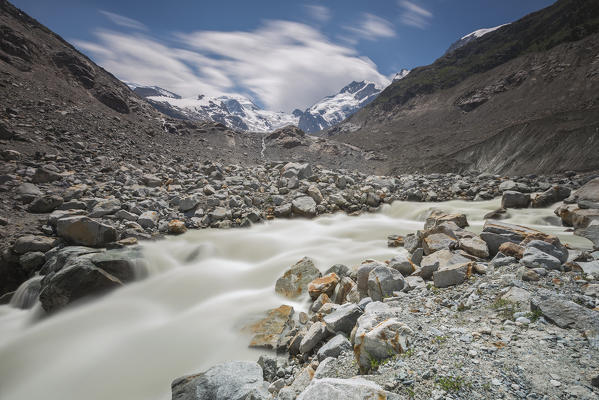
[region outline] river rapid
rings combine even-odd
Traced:
[[[338,263],[354,266],[369,258],[386,261],[405,249],[387,248],[386,237],[390,234],[407,234],[422,228],[426,212],[432,207],[467,214],[472,232],[481,232],[486,212],[499,208],[499,199],[481,202],[452,201],[441,203],[396,202],[385,206],[377,213],[351,217],[341,213],[312,219],[274,220],[245,229],[190,231],[184,235],[142,244],[150,270],[150,277],[128,285],[101,298],[74,305],[48,318],[43,318],[39,303],[29,310],[21,310],[8,305],[0,306],[0,400],[29,400],[33,399],[60,400],[80,399],[93,400],[119,399],[136,400],[170,400],[170,381],[179,376],[200,371],[220,362],[231,360],[256,360],[261,352],[247,348],[249,337],[239,331],[241,327],[261,316],[264,311],[284,303],[293,305],[297,311],[307,309],[307,301],[294,303],[276,295],[274,289],[275,280],[290,266],[305,256],[311,257],[321,272]],[[566,232],[553,212],[556,206],[546,209],[508,210],[512,217],[504,221],[531,227],[559,236],[562,241],[578,248],[590,248],[590,242]]]

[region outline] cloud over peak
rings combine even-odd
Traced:
[[[144,84],[158,85],[186,97],[202,94],[213,96],[247,91],[269,109],[290,111],[295,108],[305,108],[323,97],[335,92],[352,80],[370,80],[385,85],[389,80],[377,71],[377,67],[370,59],[360,56],[354,48],[334,43],[314,27],[296,22],[275,20],[267,21],[254,31],[199,31],[175,34],[174,46],[168,46],[141,32],[131,34],[104,30],[96,31],[97,42],[74,41],[78,47],[92,54],[96,61],[123,80]]]

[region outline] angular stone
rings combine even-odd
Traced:
[[[422,242],[421,237],[415,234],[409,234],[404,237],[404,247],[408,252],[413,253],[417,248],[421,248],[422,246]]]
[[[46,252],[59,244],[60,240],[56,238],[41,236],[27,235],[21,237],[17,239],[13,247],[14,253],[19,254],[24,254],[30,252]]]
[[[562,264],[559,259],[548,254],[534,247],[527,247],[520,262],[523,266],[524,265],[529,268],[543,268],[551,270],[559,270]]]
[[[531,293],[524,289],[514,286],[501,296],[502,299],[515,304],[519,307],[524,309],[528,309],[531,297]]]
[[[89,215],[89,217],[94,218],[99,218],[108,215],[114,214],[121,209],[121,202],[117,199],[105,199],[107,200],[102,200],[95,204],[92,210]]]
[[[353,350],[353,347],[347,338],[342,334],[337,334],[319,349],[317,353],[317,357],[319,361],[321,361],[328,357],[338,357],[341,353]]]
[[[45,263],[46,259],[44,253],[37,251],[33,252],[29,252],[19,257],[19,264],[21,265],[22,269],[29,273],[37,270]]]
[[[330,302],[331,301],[328,295],[324,293],[322,293],[313,303],[311,307],[311,311],[316,312],[318,312],[323,305]]]
[[[440,250],[430,255],[423,257],[419,270],[414,273],[426,280],[432,278],[434,272],[443,267],[458,264],[468,263],[470,260],[458,254],[454,253],[449,250]]]
[[[359,267],[357,273],[357,288],[361,296],[367,296],[368,288],[368,277],[371,271],[378,266],[387,267],[385,263],[373,260],[365,260]]]
[[[49,183],[54,181],[61,180],[63,177],[59,174],[53,171],[43,168],[37,168],[32,178],[32,182],[35,184],[40,183]]]
[[[527,249],[533,247],[537,249],[558,259],[562,264],[567,262],[569,253],[567,248],[559,243],[559,240],[555,241],[557,245],[540,240],[533,240],[525,244]]]
[[[398,271],[405,277],[411,275],[417,268],[415,264],[409,259],[407,255],[403,254],[399,254],[389,261],[388,266]]]
[[[322,340],[326,337],[327,331],[326,325],[319,321],[313,324],[301,340],[299,350],[301,354],[308,353]]]
[[[563,200],[570,196],[571,192],[569,188],[559,185],[555,185],[548,189],[544,192],[532,197],[531,202],[531,206],[534,208],[542,208],[547,207],[555,203]]]
[[[595,249],[599,249],[599,221],[593,221],[585,228],[575,230],[574,234],[578,236],[584,237],[592,242]]]
[[[289,326],[294,311],[293,307],[286,305],[282,305],[279,307],[268,311],[267,316],[259,321],[248,326],[244,330],[254,334],[248,347],[257,348],[275,349],[280,338]]]
[[[53,312],[75,301],[87,296],[100,294],[112,289],[122,286],[122,282],[117,278],[92,264],[88,258],[80,258],[66,266],[54,274],[46,276],[42,282],[42,288],[39,298],[43,308],[47,312]]]
[[[340,282],[336,286],[332,297],[331,298],[332,301],[337,304],[343,304],[346,300],[347,297],[352,290],[356,287],[356,283],[349,277],[345,276],[345,277],[341,278]]]
[[[509,257],[513,257],[519,260],[520,259],[522,258],[524,253],[525,249],[524,247],[514,243],[510,242],[505,242],[499,246],[499,252]]]
[[[460,228],[464,228],[468,226],[467,218],[465,214],[453,214],[447,213],[441,210],[433,210],[426,219],[424,229],[427,230],[446,222],[452,222]]]
[[[180,201],[178,206],[179,210],[185,212],[191,210],[195,208],[199,205],[200,202],[198,197],[196,196],[189,196],[185,197]]]
[[[306,217],[312,217],[316,216],[316,203],[311,197],[307,196],[303,196],[297,198],[292,201],[292,210],[295,214]]]
[[[186,232],[187,231],[187,227],[186,227],[184,222],[180,220],[175,219],[168,222],[168,232],[171,234],[182,234]]]
[[[322,294],[327,294],[329,297],[333,295],[333,292],[336,286],[339,281],[339,277],[335,273],[332,273],[316,279],[309,283],[308,290],[310,297],[314,300]]]
[[[289,298],[295,298],[307,292],[308,284],[321,275],[320,271],[315,267],[313,262],[309,257],[305,257],[293,266],[288,269],[276,282],[275,287],[275,291],[279,294]]]
[[[38,197],[31,202],[28,208],[28,211],[34,213],[49,213],[53,211],[63,203],[63,198],[59,196],[55,195],[46,195]]]
[[[368,280],[368,296],[374,301],[382,301],[384,298],[393,297],[393,292],[402,290],[405,284],[403,276],[400,272],[392,268],[382,266],[378,266],[370,272]]]
[[[399,395],[383,390],[379,385],[372,381],[359,377],[353,377],[349,379],[330,378],[314,379],[310,384],[300,395],[296,400],[322,400],[326,399],[351,400],[377,399],[384,400],[398,400],[402,398]]]
[[[470,238],[463,238],[459,239],[459,245],[461,249],[472,255],[476,257],[483,258],[489,258],[489,250],[487,245],[485,241],[477,237],[472,237]]]
[[[425,255],[429,255],[437,251],[446,249],[448,250],[456,248],[458,244],[457,240],[446,234],[442,233],[436,233],[427,236],[423,240],[423,249]]]
[[[32,201],[37,197],[41,196],[43,194],[41,190],[35,185],[31,183],[23,183],[17,187],[16,192],[20,198],[24,203],[28,203]]]
[[[402,353],[406,351],[410,341],[409,337],[413,335],[413,331],[406,325],[402,323],[398,319],[402,312],[400,308],[392,308],[383,303],[378,302],[374,302],[367,305],[365,312],[358,320],[355,331],[352,335],[354,344],[354,354],[361,372],[366,372],[370,370],[373,362],[379,362],[396,354]]]
[[[136,250],[115,249],[94,254],[88,259],[97,267],[117,278],[124,283],[132,282],[136,279],[147,276],[147,265],[140,252]]]
[[[155,211],[147,211],[143,213],[138,217],[137,223],[144,228],[154,229],[157,225],[159,217],[159,214]]]
[[[264,400],[272,398],[263,379],[263,370],[256,362],[242,361],[233,361],[214,366],[202,373],[181,377],[174,380],[171,385],[172,395],[172,400]]]
[[[358,318],[362,315],[362,311],[357,304],[351,303],[347,303],[340,306],[334,311],[323,318],[323,320],[326,325],[327,330],[332,333],[336,333],[341,332],[347,334],[351,332]]]
[[[476,263],[472,262],[462,264],[446,266],[439,269],[433,273],[433,279],[435,287],[442,288],[457,285],[463,283],[471,274],[474,267]]]
[[[116,241],[118,237],[117,231],[112,227],[86,217],[80,216],[61,218],[57,222],[57,235],[70,242],[86,246],[95,247],[102,247],[108,243]]]
[[[504,191],[502,195],[501,208],[505,209],[512,208],[527,208],[530,202],[530,195],[526,193],[522,193],[515,191]]]
[[[152,187],[158,187],[162,185],[162,180],[156,176],[151,174],[147,174],[142,176],[142,181],[145,186]]]

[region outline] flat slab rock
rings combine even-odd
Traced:
[[[266,317],[243,329],[254,334],[248,347],[259,348],[275,349],[279,339],[286,329],[294,312],[293,307],[286,305],[281,305],[280,307],[269,310]]]
[[[320,271],[316,268],[312,260],[308,257],[304,257],[293,266],[288,269],[276,282],[275,287],[275,292],[288,298],[295,298],[307,292],[308,286],[313,280],[320,277],[321,275]]]
[[[242,361],[234,361],[217,365],[201,373],[178,378],[173,381],[171,387],[173,400],[245,400],[249,399],[260,400],[273,399],[267,389],[267,385],[264,381],[262,368],[256,362]]]

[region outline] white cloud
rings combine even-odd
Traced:
[[[317,30],[307,25],[288,21],[268,21],[255,31],[243,32],[202,31],[176,34],[178,46],[168,47],[145,35],[98,31],[96,43],[76,41],[78,47],[91,53],[97,62],[123,80],[143,84],[157,85],[186,97],[204,94],[211,96],[237,92],[249,92],[269,109],[290,111],[295,108],[303,109],[322,98],[335,92],[352,80],[371,80],[383,85],[389,83],[388,78],[378,72],[377,67],[370,59],[360,56],[353,48],[333,43]]]
[[[117,14],[103,10],[99,10],[99,12],[108,18],[112,22],[117,25],[138,30],[147,30],[147,27],[142,23],[136,20]]]
[[[369,40],[375,40],[381,37],[386,38],[396,36],[395,32],[393,28],[393,24],[383,18],[377,16],[369,13],[363,13],[360,23],[356,26],[345,26],[344,28],[356,35],[357,37]]]
[[[426,28],[430,23],[431,19],[433,18],[433,14],[429,11],[418,5],[412,2],[405,0],[400,0],[398,3],[403,10],[400,19],[403,24],[415,27],[422,29]]]
[[[305,5],[307,11],[310,16],[314,19],[318,21],[323,23],[329,21],[331,17],[330,9],[324,6],[320,5]]]

